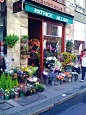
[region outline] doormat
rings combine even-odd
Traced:
[[[14,107],[14,106],[6,102],[1,102],[0,105],[0,109],[3,111],[7,110]]]
[[[14,101],[23,106],[25,106],[40,100],[47,98],[47,97],[41,94],[33,94],[35,95],[28,96],[24,97],[26,96],[22,97],[18,98],[19,99],[14,99]]]

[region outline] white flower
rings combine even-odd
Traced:
[[[31,72],[31,69],[28,69],[28,72]]]
[[[33,81],[36,82],[37,81],[37,77],[34,77]]]

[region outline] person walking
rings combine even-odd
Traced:
[[[83,55],[81,59],[82,59],[82,64],[81,62],[82,70],[82,77],[81,82],[85,81],[84,80],[86,68],[86,49],[83,50]]]

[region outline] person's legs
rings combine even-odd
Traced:
[[[84,80],[85,73],[85,69],[86,67],[82,67],[82,80]]]

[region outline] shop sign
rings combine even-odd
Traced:
[[[36,2],[49,7],[54,9],[57,10],[64,12],[64,4],[60,4],[55,0],[48,0],[50,1],[46,0],[30,0]],[[55,2],[56,2],[56,3],[55,4]]]
[[[0,0],[0,2],[4,2],[4,0]]]
[[[33,13],[44,16],[50,18],[64,22],[68,23],[73,24],[73,18],[69,17],[63,15],[50,12],[49,11],[40,9],[32,6],[26,5],[25,6],[25,11],[29,11],[29,12]]]
[[[23,10],[23,0],[19,0],[21,1],[18,1],[14,3],[13,4],[13,13],[15,13],[19,12]]]

